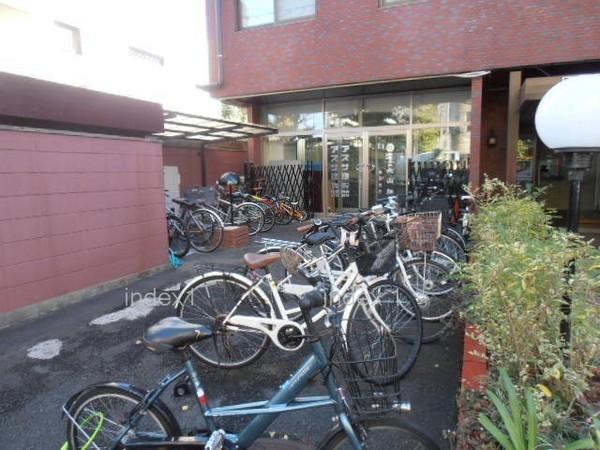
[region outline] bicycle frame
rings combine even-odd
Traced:
[[[170,374],[163,378],[155,389],[149,392],[137,406],[130,418],[128,426],[123,430],[115,441],[114,449],[120,443],[145,415],[154,402],[174,383],[187,376],[191,381],[200,411],[210,433],[204,436],[187,437],[180,445],[196,446],[207,442],[210,435],[218,429],[215,419],[221,417],[236,417],[250,415],[256,415],[249,424],[238,434],[225,433],[224,448],[228,450],[249,448],[267,429],[280,414],[294,411],[332,406],[342,426],[356,450],[362,450],[362,445],[354,430],[347,410],[344,391],[339,385],[333,372],[324,373],[329,364],[325,348],[320,339],[316,339],[311,342],[312,352],[270,400],[260,401],[212,408],[205,393],[201,378],[189,358],[185,362],[184,368],[174,374]],[[324,376],[328,395],[320,396],[299,397],[299,395],[314,377],[320,373]],[[150,447],[154,448],[161,441],[153,440],[127,442],[125,449],[141,449]],[[168,443],[179,442],[168,439]]]

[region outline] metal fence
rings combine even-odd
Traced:
[[[305,163],[300,162],[296,163],[278,164],[258,166],[247,162],[245,170],[247,187],[249,191],[274,196],[286,196],[299,203],[299,207],[307,211],[310,217],[320,208],[321,196],[321,177],[320,172],[313,171],[313,163],[309,161]]]

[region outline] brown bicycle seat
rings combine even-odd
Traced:
[[[309,231],[313,228],[314,224],[312,223],[308,224],[302,225],[296,228],[297,232],[303,234]]]
[[[280,259],[280,253],[272,253],[264,255],[259,254],[255,253],[246,253],[243,258],[246,265],[251,269],[257,269],[266,267],[272,264]]]

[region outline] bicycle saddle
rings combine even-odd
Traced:
[[[321,245],[327,241],[332,240],[337,238],[334,232],[328,231],[323,232],[319,231],[319,232],[314,233],[309,236],[305,238],[305,242],[310,245]]]
[[[154,325],[148,328],[142,339],[142,343],[150,350],[154,352],[163,352],[171,350],[182,349],[187,346],[205,339],[212,337],[213,333],[211,329],[204,325],[189,323],[177,317],[168,317],[161,320]]]
[[[186,200],[187,199],[178,198],[180,199],[173,199],[172,201],[177,204],[188,207],[191,207],[195,206],[195,202],[191,202]]]
[[[279,253],[272,253],[264,255],[255,253],[246,253],[243,258],[246,265],[251,269],[257,269],[265,267],[277,261],[281,258]]]

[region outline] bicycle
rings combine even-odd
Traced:
[[[257,254],[245,254],[244,260],[254,279],[233,272],[213,271],[194,278],[180,292],[175,305],[179,317],[204,324],[215,321],[218,325],[213,341],[190,346],[191,351],[202,361],[211,366],[233,369],[251,364],[262,356],[271,342],[283,351],[298,351],[305,343],[306,324],[294,322],[301,310],[284,305],[281,293],[298,298],[312,286],[289,283],[287,278],[276,284],[268,267],[281,258],[280,254],[261,255]],[[403,287],[383,277],[366,280],[355,261],[351,261],[343,272],[333,272],[328,262],[354,238],[353,233],[343,236],[342,246],[331,255],[325,255],[306,261],[304,256],[291,249],[283,249],[282,254],[287,256],[286,268],[294,272],[298,266],[305,268],[310,267],[315,279],[321,277],[326,281],[330,291],[330,305],[344,305],[344,315],[348,324],[360,313],[390,329],[394,335],[405,342],[406,355],[403,354],[397,375],[402,378],[416,361],[421,345],[422,331],[419,307],[412,294]],[[330,236],[317,233],[310,238],[315,245],[323,245]],[[312,318],[316,323],[328,315],[324,308]],[[258,274],[256,270],[264,270],[265,274]]]
[[[374,331],[383,337],[369,347],[364,348],[365,353],[359,359],[344,345],[350,338],[336,339],[342,329],[338,321],[332,319],[333,343],[328,351],[311,317],[311,310],[324,308],[323,293],[318,288],[302,296],[299,304],[306,326],[311,352],[270,400],[215,407],[211,406],[200,376],[193,364],[189,349],[192,344],[213,339],[214,328],[187,322],[173,317],[164,319],[148,329],[142,340],[145,347],[154,352],[176,351],[184,357],[183,368],[175,373],[166,375],[155,388],[149,391],[124,383],[109,383],[90,386],[72,396],[62,408],[67,420],[67,441],[72,450],[82,450],[94,433],[93,445],[96,450],[105,449],[192,448],[210,450],[241,450],[250,448],[254,444],[271,444],[271,448],[290,448],[291,441],[272,441],[260,438],[280,414],[323,407],[332,407],[339,424],[316,447],[322,450],[435,450],[439,447],[425,434],[394,416],[380,417],[386,414],[410,410],[410,404],[401,401],[399,383],[387,383],[388,369],[394,367],[396,347],[391,344],[392,340],[380,327]],[[176,418],[160,398],[169,387],[189,380],[202,418],[207,427],[191,436],[183,436]],[[221,417],[242,417],[248,415],[256,416],[237,434],[218,427],[216,420]],[[302,392],[319,373],[323,379],[328,395],[301,397]],[[101,419],[106,425],[98,427]]]
[[[190,241],[185,230],[185,223],[171,211],[167,208],[166,214],[167,228],[168,244],[170,249],[176,257],[181,258],[185,256],[188,253],[191,246]]]
[[[247,226],[250,237],[260,232],[264,224],[264,214],[262,209],[256,204],[249,202],[244,202],[237,204],[233,204],[233,198],[241,196],[238,192],[231,195],[230,201],[225,200],[221,195],[216,196],[216,205],[203,204],[203,207],[211,211],[220,217],[221,221],[227,225],[234,226]]]
[[[220,217],[212,211],[206,208],[200,202],[191,202],[184,199],[173,199],[174,203],[180,206],[180,210],[179,219],[183,222],[187,236],[192,247],[197,251],[207,253],[213,251],[221,245],[224,235],[223,230],[224,226]]]

